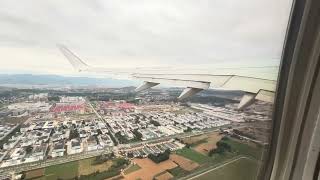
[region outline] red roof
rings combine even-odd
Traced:
[[[85,108],[85,104],[84,103],[81,103],[77,104],[57,104],[53,105],[50,109],[51,112],[59,113],[62,112],[69,112],[81,110]]]
[[[130,103],[121,103],[117,106],[122,109],[133,109],[134,107],[134,105]]]

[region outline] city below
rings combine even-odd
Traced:
[[[0,93],[0,173],[2,178],[13,176],[18,179],[35,179],[35,177],[47,179],[67,179],[96,177],[96,179],[105,179],[113,177],[128,179],[155,179],[202,178],[209,169],[227,163],[236,162],[249,163],[252,168],[257,168],[251,171],[256,174],[258,165],[262,160],[262,154],[268,145],[271,123],[271,104],[266,102],[258,101],[244,110],[240,111],[236,108],[242,93],[237,91],[203,91],[196,96],[183,101],[177,101],[175,97],[182,90],[175,88],[165,88],[153,89],[137,94],[133,92],[134,87],[120,88],[94,88],[29,89],[7,88],[2,87]],[[77,163],[77,172],[65,177],[59,174],[49,177],[47,170],[58,165],[62,167],[69,163]],[[92,172],[79,171],[82,163],[88,159],[100,165],[91,165]],[[100,168],[105,163],[110,164],[104,168]],[[93,174],[100,171],[100,175]],[[41,169],[42,173],[36,172]],[[38,173],[38,177],[33,175]]]

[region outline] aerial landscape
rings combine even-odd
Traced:
[[[213,0],[137,1],[111,1],[96,0],[86,1],[32,0],[26,1],[2,0],[0,9],[0,180],[106,180],[169,180],[173,179],[214,180],[257,180],[266,170],[271,149],[275,147],[270,145],[271,137],[275,136],[273,130],[273,109],[277,93],[278,77],[292,4],[291,0],[271,0],[217,1]]]
[[[1,87],[0,133],[1,137],[0,166],[0,176],[18,176],[24,179],[172,179],[208,179],[225,177],[226,172],[232,172],[227,174],[238,179],[255,179],[259,170],[260,165],[263,161],[263,154],[268,146],[271,123],[271,104],[263,101],[257,101],[252,105],[241,111],[237,110],[237,105],[243,94],[241,91],[228,91],[208,90],[182,101],[177,101],[176,96],[183,89],[177,88],[155,88],[139,93],[134,92],[135,87],[130,86],[118,88],[88,87],[84,85],[72,88],[62,85],[56,89],[57,84],[52,87],[32,84],[32,88]]]

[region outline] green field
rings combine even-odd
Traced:
[[[136,164],[131,166],[123,172],[125,173],[123,174],[129,174],[142,168],[138,165]]]
[[[177,154],[185,157],[191,160],[200,164],[206,163],[208,161],[208,157],[202,154],[197,152],[192,149],[188,148],[184,148],[176,151]]]
[[[234,158],[243,156],[252,158],[250,160],[242,159],[231,164],[225,167],[231,169],[230,173],[231,172],[235,171],[236,176],[226,175],[225,174],[225,178],[221,176],[220,170],[216,170],[217,173],[208,173],[208,176],[203,176],[204,179],[213,179],[210,174],[217,179],[225,179],[230,180],[234,179],[238,180],[239,179],[250,180],[251,176],[256,173],[256,168],[258,167],[257,163],[261,158],[263,150],[263,147],[250,143],[246,142],[242,142],[232,138],[228,137],[221,140],[231,146],[231,151],[226,151],[223,153],[214,153],[211,157],[197,152],[191,148],[185,148],[176,151],[177,154],[182,156],[200,164],[202,168],[211,167],[216,167],[223,164],[229,160]],[[181,171],[180,167],[168,171],[177,178],[185,176],[188,172]],[[240,173],[244,171],[248,172],[243,175]],[[225,170],[224,172],[229,172],[229,170]],[[254,161],[255,158],[258,161]],[[198,142],[195,143],[198,144]]]
[[[119,175],[121,169],[124,169],[127,164],[127,160],[120,158],[112,159],[112,163],[110,165],[110,160],[105,162],[101,164],[93,164],[95,158],[88,158],[90,159],[85,159],[77,161],[70,162],[62,164],[50,166],[43,169],[33,170],[26,172],[26,179],[41,180],[54,180],[61,179],[68,180],[77,178],[81,180],[97,180],[104,179]],[[133,171],[141,167],[137,166],[133,166],[129,171]],[[86,175],[82,175],[78,172],[82,170],[81,169],[86,171]],[[108,166],[107,168],[104,166]]]
[[[234,152],[235,150],[235,153],[247,156],[252,157],[258,160],[261,159],[263,151],[263,148],[261,147],[254,147],[254,144],[250,145],[246,143],[242,143],[237,141],[230,138],[225,139],[227,140],[222,140],[227,143],[231,146],[231,147]]]
[[[193,179],[197,180],[255,180],[257,175],[258,167],[259,167],[257,163],[253,160],[247,159],[240,159],[230,164],[228,164],[222,167],[215,170],[209,172]]]
[[[75,162],[70,162],[63,164],[51,166],[46,168],[45,171],[45,179],[48,180],[55,180],[59,178],[66,179],[72,179],[78,175],[78,161],[73,161]]]
[[[169,173],[176,177],[178,177],[188,174],[189,172],[183,169],[179,166],[178,167],[171,169],[168,170]]]

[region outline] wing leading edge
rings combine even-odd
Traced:
[[[57,45],[62,53],[76,70],[80,72],[93,72],[115,74],[126,74],[135,79],[143,81],[142,85],[136,88],[136,92],[139,92],[161,84],[164,84],[176,87],[183,87],[187,88],[179,95],[178,99],[183,99],[191,96],[203,90],[208,89],[239,90],[246,92],[238,105],[238,109],[241,110],[252,104],[255,100],[259,100],[273,103],[276,86],[276,81],[267,79],[235,75],[229,75],[221,74],[223,75],[207,74],[185,74],[179,73],[175,74],[169,73],[168,69],[164,68],[165,69],[157,68],[156,71],[158,73],[150,74],[150,69],[146,68],[110,69],[112,68],[98,68],[89,66],[67,48],[62,45]],[[183,69],[184,72],[191,72],[187,69]]]

